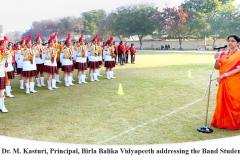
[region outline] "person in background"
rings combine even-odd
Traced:
[[[128,63],[129,52],[129,48],[127,42],[125,42],[124,46],[125,44],[125,55],[124,53],[125,57],[124,55],[125,59],[125,63]]]
[[[166,49],[164,50],[168,50],[168,45],[166,43],[164,48]]]
[[[130,48],[129,49],[131,57],[131,64],[135,64],[136,48],[135,49],[134,44],[132,43]]]
[[[15,53],[12,59],[12,63],[14,71],[14,73],[17,73],[17,68],[15,58],[15,54],[16,56],[18,42],[15,42],[13,45],[13,49]]]
[[[119,59],[117,45],[115,44],[115,40],[113,43],[114,51],[114,53],[115,57],[114,56],[115,62],[115,64],[118,64],[119,63]],[[118,58],[118,63],[117,61]]]
[[[124,65],[125,60],[124,60],[125,46],[121,40],[118,46],[118,55],[120,59],[120,65]]]

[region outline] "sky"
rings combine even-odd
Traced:
[[[123,6],[134,4],[149,3],[153,3],[161,8],[168,6],[176,6],[180,5],[183,0],[83,0],[26,0],[4,0],[1,2],[0,17],[0,23],[3,27],[3,33],[14,31],[19,31],[24,32],[30,28],[33,21],[38,21],[48,19],[55,19],[63,17],[72,16],[79,16],[83,12],[92,10],[97,9],[104,9],[108,13],[112,11],[118,7]]]
[[[148,3],[152,3],[161,8],[168,6],[171,7],[180,5],[184,0],[1,0],[0,19],[0,25],[2,25],[4,33],[14,31],[19,31],[24,32],[30,28],[33,21],[37,21],[49,19],[55,19],[70,16],[74,16],[78,17],[82,12],[88,11],[96,9],[104,9],[108,13],[121,6],[125,6],[135,4]],[[235,0],[236,4],[240,4],[240,0]]]

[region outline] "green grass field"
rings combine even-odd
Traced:
[[[207,86],[209,73],[211,72],[213,60],[213,54],[185,53],[172,53],[142,52],[137,55],[137,64],[128,64],[122,67],[117,66],[115,70],[117,79],[112,80],[108,80],[103,77],[100,82],[94,82],[83,85],[76,85],[72,87],[65,87],[61,84],[59,89],[50,91],[45,88],[36,88],[38,93],[29,95],[25,95],[23,91],[18,89],[18,82],[16,79],[13,83],[14,94],[16,98],[12,99],[6,99],[6,105],[9,111],[7,114],[0,113],[0,134],[8,136],[35,140],[87,144],[151,144],[170,143],[205,140],[239,135],[240,131],[230,131],[214,128],[214,133],[210,134],[202,134],[197,132],[196,129],[204,124],[206,99],[200,100],[204,95]],[[213,83],[210,105],[209,122],[215,108],[215,97],[217,88]],[[121,96],[117,94],[119,83],[123,86],[124,95]]]

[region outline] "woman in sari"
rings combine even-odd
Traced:
[[[215,69],[219,69],[219,75],[218,80],[219,84],[216,101],[216,107],[214,115],[211,123],[213,127],[231,130],[236,130],[240,129],[240,51],[238,47],[238,43],[240,42],[240,38],[235,35],[231,35],[227,37],[228,45],[229,50],[224,52],[220,52],[216,58]]]

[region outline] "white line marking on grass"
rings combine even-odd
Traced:
[[[155,118],[149,121],[138,125],[134,127],[124,131],[120,133],[105,140],[99,142],[96,144],[103,144],[108,142],[114,139],[116,139],[122,136],[127,134],[132,131],[137,130],[135,129],[141,128],[145,126],[149,125],[153,123],[161,120],[172,115],[173,114],[177,113],[177,112],[187,108],[196,103],[202,100],[204,98],[199,98],[201,99],[198,99],[194,101],[179,108],[175,110],[174,110],[171,112],[162,116]]]

